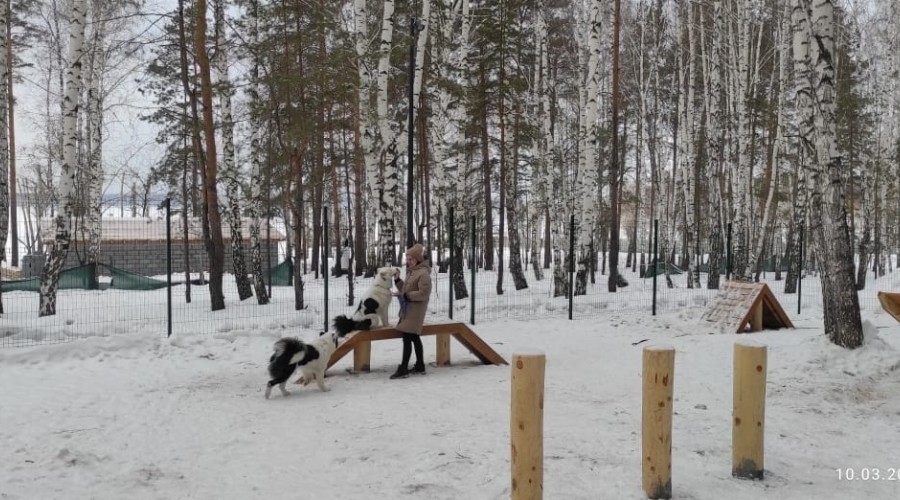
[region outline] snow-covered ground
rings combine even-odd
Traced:
[[[241,322],[193,307],[191,321],[214,334],[162,336],[161,322],[136,320],[113,332],[101,327],[85,338],[60,344],[0,349],[0,499],[245,499],[278,497],[344,499],[501,499],[510,495],[509,434],[510,370],[507,366],[482,366],[458,344],[453,343],[453,365],[403,380],[388,380],[400,357],[400,341],[375,342],[370,373],[351,374],[352,355],[329,370],[328,393],[293,385],[290,397],[262,398],[271,343],[284,334],[312,339],[322,327],[299,312],[281,319],[241,317]],[[805,305],[799,317],[794,305],[784,304],[797,328],[742,336],[712,333],[713,329],[698,323],[707,292],[698,290],[687,306],[652,316],[645,310],[583,305],[575,321],[564,320],[565,305],[544,298],[532,311],[479,322],[472,328],[509,361],[514,352],[539,349],[547,355],[544,427],[544,497],[550,499],[645,499],[641,487],[641,351],[647,345],[666,344],[676,347],[672,483],[675,498],[714,499],[891,499],[900,497],[900,325],[878,308],[865,307],[866,346],[850,352],[831,345],[823,335],[821,305]],[[765,480],[753,482],[731,478],[732,353],[734,342],[748,338],[768,346]],[[150,292],[105,294],[108,316],[141,310]],[[424,338],[427,359],[434,361],[434,338]],[[433,297],[434,321],[441,320],[441,300]],[[853,470],[856,480],[840,479],[836,469]],[[885,277],[878,287],[897,287],[896,278]],[[814,292],[816,280],[809,279],[803,288]],[[341,294],[341,282],[332,282],[332,293]],[[41,336],[38,323],[29,334]],[[456,319],[469,319],[464,309]],[[331,315],[345,311],[334,305]],[[78,315],[68,327],[77,329]]]

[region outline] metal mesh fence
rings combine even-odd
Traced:
[[[102,289],[96,290],[65,289],[59,291],[57,312],[55,316],[38,317],[38,294],[30,291],[5,292],[3,298],[4,308],[0,344],[5,347],[64,342],[88,336],[106,336],[135,333],[166,335],[168,327],[167,290],[121,290],[109,285],[106,278],[101,278]],[[269,305],[257,305],[255,298],[238,301],[233,275],[225,277],[226,309],[211,313],[207,285],[193,285],[191,303],[186,303],[184,283],[173,285],[172,335],[220,334],[246,329],[284,330],[286,335],[299,329],[322,330],[335,314],[351,314],[355,307],[348,305],[348,289],[345,278],[330,277],[326,316],[324,277],[314,279],[312,273],[304,276],[304,310],[295,310],[294,287],[274,286]],[[475,322],[549,317],[564,318],[568,316],[569,296],[552,297],[552,280],[547,274],[541,282],[530,278],[528,288],[521,290],[506,289],[500,296],[496,292],[497,273],[478,271],[472,288],[470,275],[465,277],[470,297],[453,301],[453,321],[469,322],[474,301]],[[613,311],[625,314],[651,315],[653,296],[651,278],[634,278],[627,287],[615,293],[606,292],[606,276],[598,275],[595,283],[588,285],[587,294],[572,297],[574,319],[600,316]],[[676,288],[669,288],[660,280],[656,299],[658,312],[685,311],[698,317],[719,290],[685,288],[685,276],[675,276]],[[449,285],[446,273],[434,273],[434,288],[429,309],[431,322],[450,321]],[[876,295],[877,289],[897,289],[900,278],[891,273],[859,293],[861,309],[873,312],[880,308]],[[822,308],[818,277],[809,276],[804,279],[799,305],[802,312]],[[790,316],[798,312],[798,294],[783,294],[782,282],[766,280]],[[371,279],[354,277],[355,301],[371,285]],[[397,318],[397,304],[392,304],[391,318]],[[507,275],[504,280],[511,284],[511,276]]]
[[[509,284],[502,295],[496,294],[496,272],[477,272],[475,291],[476,321],[537,317],[568,317],[568,296],[552,297],[552,279],[545,273],[544,281],[529,280],[529,289],[513,290]],[[652,315],[653,293],[652,278],[641,278],[626,271],[625,276],[630,284],[614,293],[607,292],[607,276],[597,274],[595,284],[588,283],[587,294],[573,297],[573,319],[600,316],[612,311],[620,311],[624,313]],[[658,280],[656,295],[656,308],[658,312],[693,311],[698,318],[709,303],[719,294],[720,290],[705,288],[706,273],[701,273],[702,289],[687,289],[687,275],[672,276],[673,287],[669,288],[661,275]],[[773,273],[764,273],[760,280],[767,283],[788,314],[796,314],[799,306],[803,313],[822,308],[819,276],[812,274],[803,275],[801,293],[784,294],[784,281],[775,281]],[[861,310],[870,312],[880,309],[877,290],[895,290],[900,288],[900,272],[895,271],[877,279],[870,273],[867,288],[858,292]],[[437,277],[440,298],[432,297],[432,311],[437,315],[448,316],[446,276],[442,274]],[[454,302],[454,320],[470,321],[471,297]],[[503,281],[511,284],[511,278],[508,274]],[[472,282],[466,274],[467,286]],[[726,279],[722,276],[723,286]]]
[[[165,226],[160,229],[157,221],[139,220],[114,222],[106,238],[102,253],[97,289],[76,286],[59,289],[56,315],[39,317],[39,293],[16,288],[23,280],[39,278],[42,267],[35,256],[19,269],[20,275],[3,274],[3,312],[0,318],[0,348],[65,342],[84,337],[135,334],[166,335],[170,327],[174,336],[227,334],[237,330],[276,330],[292,336],[302,329],[320,331],[330,327],[331,318],[338,314],[350,314],[371,284],[373,278],[353,277],[353,305],[350,301],[348,278],[304,273],[303,309],[297,310],[294,287],[276,284],[268,287],[272,294],[269,304],[259,306],[254,296],[240,302],[231,268],[231,254],[226,255],[226,272],[224,283],[226,309],[211,313],[206,258],[201,242],[176,238],[180,227],[173,221],[173,286],[168,289],[166,270]],[[434,270],[428,322],[456,321],[470,323],[473,309],[475,322],[569,316],[569,296],[553,296],[553,271],[545,268],[543,280],[535,280],[533,269],[525,268],[528,288],[515,291],[509,270],[505,270],[503,293],[497,294],[497,272],[476,269],[474,287],[469,260],[463,273],[469,298],[454,300],[451,311],[448,274]],[[607,277],[598,270],[587,284],[586,294],[572,297],[572,319],[600,316],[610,313],[652,315],[654,299],[653,280],[624,267],[625,253],[619,270],[630,284],[614,293],[607,292]],[[655,298],[657,312],[685,311],[686,317],[698,317],[719,291],[706,289],[706,273],[701,274],[701,289],[687,289],[687,274],[673,275],[671,289],[663,275],[658,276]],[[799,297],[801,312],[822,309],[818,276],[804,275],[801,294],[784,294],[782,281],[775,281],[773,272],[761,274],[790,316],[797,313]],[[900,273],[896,272],[897,256],[892,254],[889,269],[893,271],[877,278],[870,270],[865,290],[858,292],[862,311],[874,312],[880,308],[876,294],[878,290],[900,290]],[[271,229],[263,245],[267,282],[271,277],[268,271],[284,260],[283,235]],[[78,269],[80,253],[78,244],[70,254],[66,269]],[[191,274],[184,269],[185,254],[191,254]],[[399,306],[393,302],[389,316],[396,321]],[[171,290],[171,313],[168,304],[168,291]],[[187,301],[189,279],[191,301]]]

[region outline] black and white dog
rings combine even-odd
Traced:
[[[376,327],[388,325],[388,311],[392,297],[391,292],[392,280],[401,273],[398,267],[382,267],[377,270],[373,283],[365,295],[360,301],[357,308],[351,317],[340,315],[334,318],[333,325],[341,336],[356,330],[368,330]]]
[[[322,333],[313,343],[306,343],[295,337],[284,337],[274,343],[274,352],[269,360],[268,371],[270,377],[265,393],[266,400],[270,397],[272,387],[278,385],[283,397],[290,394],[285,387],[286,382],[298,366],[302,373],[301,378],[296,382],[306,386],[314,379],[321,391],[326,392],[330,390],[324,386],[325,371],[332,354],[335,350],[342,335],[338,333]]]

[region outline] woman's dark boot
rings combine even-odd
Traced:
[[[425,374],[426,372],[424,364],[425,363],[419,362],[414,365],[414,366],[410,371],[409,369],[409,373],[414,374],[426,375]]]
[[[410,372],[406,364],[402,364],[397,366],[398,367],[395,373],[390,376],[390,379],[394,379],[407,378]]]

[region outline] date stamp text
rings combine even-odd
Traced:
[[[834,469],[839,481],[900,481],[900,468],[860,467],[862,468],[838,468]]]

